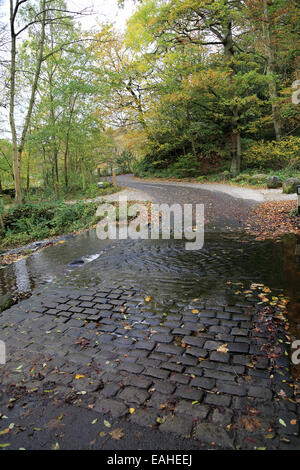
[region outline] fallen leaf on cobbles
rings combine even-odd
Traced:
[[[228,345],[226,344],[224,344],[220,346],[217,350],[217,352],[222,353],[228,353],[229,351],[228,347],[227,347]]]
[[[281,391],[277,394],[282,398],[285,399],[286,397],[286,392],[285,394],[284,390],[279,390]]]
[[[286,427],[286,424],[284,420],[280,418],[279,421],[279,422],[282,426]]]
[[[132,414],[136,411],[135,410],[134,408],[130,408],[129,410],[130,414]]]
[[[63,426],[65,425],[60,421],[56,419],[51,419],[45,426],[45,428],[48,430],[53,430]]]
[[[118,428],[114,430],[109,433],[109,434],[113,439],[118,440],[122,439],[124,436],[124,432],[122,428]]]
[[[109,428],[111,427],[111,424],[106,420],[104,420],[104,425]]]
[[[156,421],[157,421],[158,424],[163,424],[165,422],[166,418],[167,417],[158,417]]]
[[[6,428],[6,429],[0,431],[0,435],[4,435],[9,433],[10,432],[10,428]]]
[[[237,424],[238,424],[238,426],[243,428],[247,431],[249,432],[253,432],[257,429],[260,429],[261,427],[261,423],[259,419],[254,417],[255,416],[243,416],[245,417],[240,417]]]

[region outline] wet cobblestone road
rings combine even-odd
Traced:
[[[151,435],[151,431],[190,439],[190,448],[252,449],[257,448],[299,448],[299,399],[290,376],[286,325],[282,317],[269,315],[254,296],[248,298],[235,295],[235,289],[246,289],[252,282],[268,284],[276,297],[284,292],[279,246],[268,242],[260,243],[245,239],[238,233],[216,233],[208,234],[204,250],[187,253],[181,241],[124,241],[105,246],[99,258],[84,266],[61,273],[54,282],[38,287],[29,298],[0,315],[1,337],[7,345],[7,364],[0,367],[1,386],[0,399],[0,413],[7,416],[15,406],[33,407],[44,399],[61,406],[67,403],[97,417],[120,423],[126,429],[126,422],[139,426]],[[230,209],[226,201],[226,226],[237,227],[241,208],[240,201],[230,199]],[[17,426],[9,436],[1,435],[0,442],[18,442],[20,431]],[[162,203],[175,198],[167,188],[168,198],[156,189],[155,195]],[[43,446],[59,438],[55,429],[51,438],[49,430]],[[216,225],[224,222],[225,207],[221,215],[211,221]],[[217,206],[218,202],[206,194],[208,204]],[[186,191],[180,201],[193,202]],[[55,247],[57,259],[65,246]],[[7,421],[0,418],[0,428],[6,428]],[[73,244],[83,245],[86,235]],[[192,197],[199,202],[199,192]],[[93,447],[102,447],[98,440]],[[83,449],[91,445],[85,441]]]

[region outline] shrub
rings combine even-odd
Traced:
[[[261,141],[251,145],[245,153],[243,157],[244,164],[248,167],[264,169],[265,168],[279,169],[288,168],[298,170],[300,170],[300,137],[295,137],[291,136],[283,139],[279,142],[274,141],[270,142]]]
[[[190,153],[181,156],[176,163],[174,163],[173,167],[175,171],[174,174],[179,174],[185,177],[193,176],[199,173],[201,162],[194,154]]]
[[[4,247],[27,243],[34,240],[42,239],[68,232],[71,232],[80,229],[89,227],[97,223],[96,211],[98,206],[96,203],[86,203],[82,201],[74,204],[58,203],[53,203],[25,204],[21,206],[14,206],[8,209],[4,216],[5,231],[2,235],[1,245]]]

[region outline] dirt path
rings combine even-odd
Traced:
[[[171,181],[163,179],[142,179],[133,177],[133,175],[124,175],[119,177],[119,181],[126,181],[127,186],[138,182],[145,185],[161,185],[178,186],[197,189],[224,193],[239,199],[252,200],[257,202],[278,201],[282,201],[297,200],[297,194],[283,194],[281,189],[275,189],[253,188],[232,185],[220,183],[202,183],[186,182],[178,180],[179,181]]]

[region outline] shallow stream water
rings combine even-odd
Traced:
[[[184,242],[176,240],[102,241],[97,238],[95,230],[91,230],[68,240],[64,243],[49,247],[0,270],[0,295],[17,292],[32,291],[36,288],[52,283],[82,287],[88,287],[96,285],[103,281],[133,281],[157,300],[157,305],[177,302],[184,297],[201,297],[219,302],[231,300],[232,293],[226,288],[228,282],[236,283],[243,282],[246,289],[251,282],[262,283],[270,287],[274,295],[282,293],[290,297],[289,314],[292,333],[300,340],[300,265],[295,256],[297,240],[295,236],[284,237],[280,242],[268,241],[263,242],[241,237],[241,233],[206,233],[204,248],[198,251],[186,251]]]

